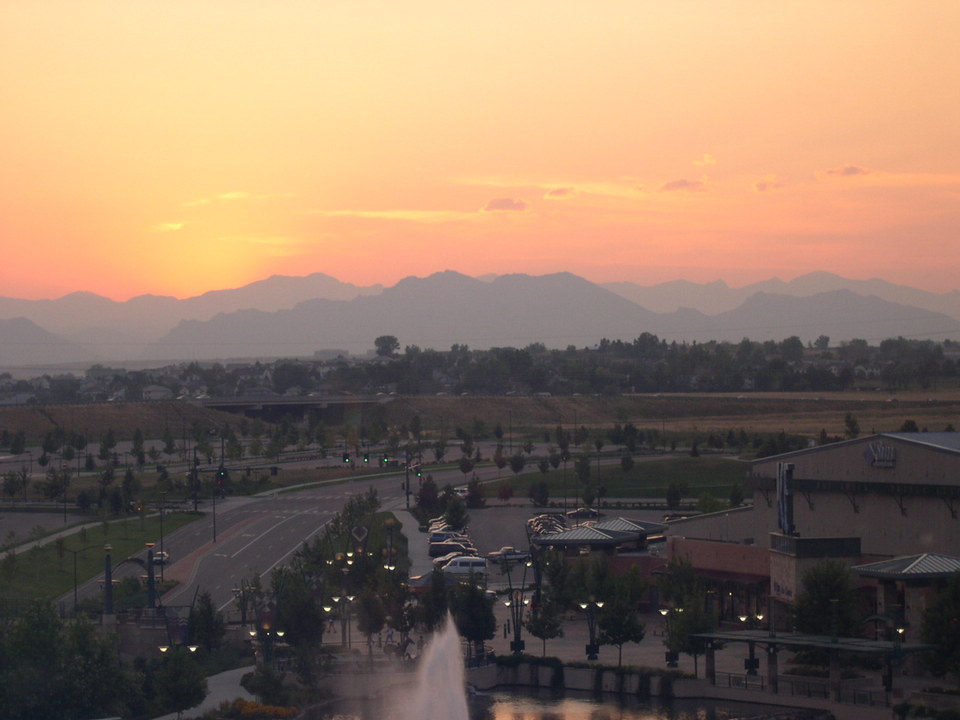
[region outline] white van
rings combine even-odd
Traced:
[[[467,575],[474,573],[486,575],[487,569],[487,562],[484,558],[469,556],[461,556],[452,559],[442,568],[442,572],[454,575]]]

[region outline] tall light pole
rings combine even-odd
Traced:
[[[164,527],[163,523],[164,519],[165,498],[166,493],[161,491],[160,496],[160,577],[161,583],[164,582],[164,569],[166,562],[166,555],[164,551]]]
[[[597,620],[597,611],[601,609],[605,603],[602,601],[597,601],[591,600],[578,603],[580,607],[586,614],[588,626],[589,641],[585,648],[587,660],[598,660],[599,645],[597,642],[596,630]]]
[[[668,648],[665,652],[665,659],[667,667],[674,668],[678,667],[679,652],[674,649],[673,620],[675,614],[683,612],[683,607],[672,608],[662,607],[659,611],[662,616],[664,616],[666,623],[666,639],[665,643]]]
[[[532,561],[527,561],[524,565],[524,570],[520,586],[514,589],[512,582],[512,574],[506,560],[503,561],[507,566],[507,573],[509,589],[507,599],[503,602],[510,612],[513,629],[513,639],[510,646],[511,651],[515,654],[520,654],[524,651],[525,643],[521,638],[521,633],[524,608],[529,605],[529,599],[524,597],[527,569],[533,565]]]

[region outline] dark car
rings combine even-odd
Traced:
[[[471,544],[456,542],[440,542],[436,543],[430,543],[429,548],[429,556],[433,559],[452,552],[458,552],[468,555],[473,555],[477,554],[476,548]]]

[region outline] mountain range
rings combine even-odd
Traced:
[[[275,276],[240,288],[214,291],[188,299],[145,295],[121,303],[87,292],[74,293],[55,300],[0,299],[0,368],[56,366],[97,362],[157,364],[181,360],[219,360],[309,356],[333,348],[358,354],[370,352],[378,335],[395,335],[402,345],[445,350],[457,343],[479,350],[495,346],[521,347],[538,342],[552,348],[592,346],[604,338],[632,340],[646,331],[669,341],[690,342],[756,340],[780,340],[796,334],[806,343],[826,334],[834,344],[858,337],[873,342],[900,336],[916,339],[960,339],[960,292],[937,294],[880,280],[855,281],[827,273],[812,273],[788,282],[774,279],[737,289],[720,282],[701,284],[681,280],[650,286],[627,283],[595,284],[568,272],[537,276],[514,274],[477,279],[448,270],[422,278],[409,276],[391,287],[352,285],[320,273],[299,277]]]

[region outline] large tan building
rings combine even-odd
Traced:
[[[793,601],[805,569],[828,558],[840,558],[854,565],[926,553],[960,557],[960,433],[884,433],[755,460],[746,483],[753,496],[753,509],[716,514],[669,525],[670,555],[683,554],[707,576],[719,581],[731,577],[723,591],[730,599],[727,614],[736,614],[736,607],[760,607],[766,600],[757,596],[766,590],[770,597],[783,604]],[[762,555],[767,556],[767,582],[758,578]],[[740,588],[729,586],[735,576],[749,566],[750,577],[738,578]],[[882,598],[877,608],[884,610]],[[910,607],[916,613],[923,608]]]

